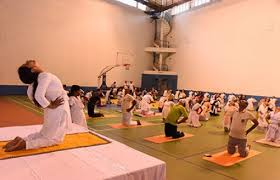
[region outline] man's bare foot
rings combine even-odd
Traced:
[[[21,150],[26,149],[26,144],[25,140],[22,139],[20,140],[14,145],[6,148],[5,152],[9,152]]]
[[[21,138],[17,136],[16,138],[10,141],[4,146],[3,145],[3,149],[5,149],[11,146],[14,146],[18,141],[22,139],[23,138]]]

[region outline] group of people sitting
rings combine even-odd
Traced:
[[[191,127],[200,127],[201,125],[200,121],[209,120],[210,116],[219,116],[220,111],[224,110],[223,121],[224,132],[229,133],[228,150],[228,154],[234,154],[236,151],[236,146],[238,146],[238,151],[241,157],[245,157],[249,154],[250,147],[247,143],[247,134],[256,128],[265,132],[265,140],[277,143],[280,143],[280,107],[276,107],[276,103],[277,99],[275,97],[271,98],[262,98],[257,105],[257,100],[252,97],[248,99],[243,95],[229,95],[226,102],[226,94],[213,94],[211,97],[209,93],[193,92],[189,92],[189,96],[187,98],[184,92],[178,90],[174,97],[171,91],[166,91],[160,99],[160,105],[159,110],[162,110],[163,114],[163,119],[165,123],[165,134],[167,137],[178,138],[184,136],[184,132],[177,131],[177,125],[184,122]],[[253,124],[249,129],[246,129],[248,120]]]
[[[174,93],[170,90],[165,90],[158,102],[158,111],[162,113],[163,122],[165,123],[164,132],[167,137],[178,138],[183,137],[184,133],[177,130],[177,125],[184,122],[191,127],[201,127],[201,121],[205,121],[209,120],[211,116],[219,116],[219,113],[224,110],[223,122],[224,132],[229,133],[228,152],[232,155],[236,150],[235,146],[238,146],[238,151],[242,157],[247,157],[249,150],[249,146],[247,146],[247,134],[257,127],[266,133],[266,140],[271,142],[280,143],[280,107],[276,107],[277,98],[262,98],[256,107],[254,103],[258,102],[253,98],[246,99],[244,95],[230,95],[226,98],[226,94],[213,94],[211,97],[209,93],[195,92],[189,91],[188,97],[183,89]],[[66,134],[71,128],[71,124],[74,123],[87,128],[86,118],[84,112],[85,103],[87,103],[89,117],[99,117],[104,115],[94,112],[95,106],[102,106],[101,99],[104,93],[100,90],[93,91],[84,95],[79,85],[73,85],[68,95],[64,89],[61,82],[55,75],[43,71],[36,61],[30,60],[19,67],[18,72],[19,77],[22,82],[29,85],[27,93],[29,98],[37,106],[44,109],[44,122],[41,130],[26,137],[17,137],[13,140],[7,143],[3,148],[9,152],[24,149],[34,149],[58,144],[62,142]],[[140,89],[134,87],[133,82],[128,83],[126,81],[123,87],[117,88],[115,82],[107,92],[104,99],[116,96],[119,99],[122,111],[122,124],[126,126],[135,125],[141,125],[140,121],[132,121],[133,112],[136,106],[141,114],[145,114],[154,113],[150,105],[158,99],[158,93],[154,88],[149,91]],[[252,122],[253,126],[246,130],[248,120]],[[257,118],[253,113],[257,111]]]

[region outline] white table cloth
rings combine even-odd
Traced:
[[[29,156],[4,160],[0,160],[0,179],[11,180],[81,180],[85,179],[96,180],[102,179],[119,180],[164,180],[166,176],[166,164],[162,161],[138,151],[111,139],[105,137],[107,139],[112,142],[108,144],[82,148],[54,152],[45,154]],[[36,125],[32,126],[21,126],[0,128],[0,141],[10,140],[17,136],[25,137],[29,134],[40,130],[41,125]],[[78,126],[74,126],[70,134],[78,132],[83,132],[86,130]],[[94,133],[104,138],[104,136]]]

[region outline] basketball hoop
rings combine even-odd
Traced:
[[[123,65],[125,68],[125,70],[129,70],[130,68],[130,64],[123,64]]]

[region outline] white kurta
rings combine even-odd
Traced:
[[[58,144],[62,142],[66,133],[71,130],[71,125],[72,125],[70,112],[68,100],[69,100],[65,90],[64,90],[61,82],[55,75],[48,73],[44,72],[39,74],[38,79],[38,86],[35,93],[35,97],[37,101],[41,106],[44,110],[44,120],[42,128],[39,132],[30,135],[25,138],[26,144],[26,149],[37,149],[37,148],[50,146]],[[54,109],[47,108],[51,102],[58,98],[59,97],[64,98],[64,104]],[[33,85],[29,85],[27,93],[29,98],[33,101]]]
[[[253,98],[249,98],[247,101],[248,103],[247,110],[252,111],[254,111],[254,104],[255,102],[256,104],[257,100]]]
[[[269,107],[269,108],[273,110],[274,112],[276,108],[276,106],[277,99],[276,98],[272,98],[271,100],[270,98]]]
[[[262,103],[259,107],[258,112],[258,117],[259,127],[264,128],[266,128],[268,125],[267,121],[265,120],[267,119],[265,119],[268,114],[268,107],[265,107]]]
[[[77,124],[86,128],[88,128],[87,125],[86,118],[85,114],[83,110],[85,106],[84,105],[82,101],[78,95],[78,97],[72,96],[69,99],[70,110],[71,114],[71,118],[73,123]]]
[[[174,99],[175,98],[176,100],[179,99],[180,91],[176,91]]]
[[[167,97],[163,96],[159,99],[159,108],[163,108],[164,104],[164,102],[168,100]]]
[[[238,109],[236,106],[227,106],[229,107],[225,109],[225,111],[223,121],[223,125],[224,129],[225,127],[229,129],[230,129],[231,119],[233,113],[239,110]]]
[[[191,91],[190,90],[189,95],[188,97],[192,97],[193,96],[193,92]]]
[[[180,99],[186,98],[186,94],[184,92],[180,92],[179,96],[179,100]]]
[[[138,123],[134,121],[132,121],[132,114],[133,116],[132,111],[134,110],[132,110],[129,112],[127,112],[127,108],[128,110],[132,105],[132,103],[135,99],[132,95],[128,94],[126,94],[123,99],[122,102],[122,124],[126,126],[132,125],[136,125]]]
[[[171,109],[174,104],[174,102],[172,101],[166,101],[164,104],[163,108],[162,113],[163,118],[166,119]]]
[[[155,100],[153,98],[150,94],[147,94],[143,96],[142,101],[141,99],[139,106],[140,104],[141,113],[146,115],[149,114],[153,113],[151,110],[150,103]]]
[[[187,124],[188,125],[192,127],[200,127],[201,125],[200,121],[199,123],[200,115],[196,112],[198,111],[195,111],[191,110],[191,111],[188,118],[186,122]]]
[[[276,113],[272,112],[273,113],[270,113],[271,120],[271,124],[269,124],[267,133],[266,134],[266,138],[265,136],[266,141],[270,141],[278,143],[280,143],[280,112]]]

